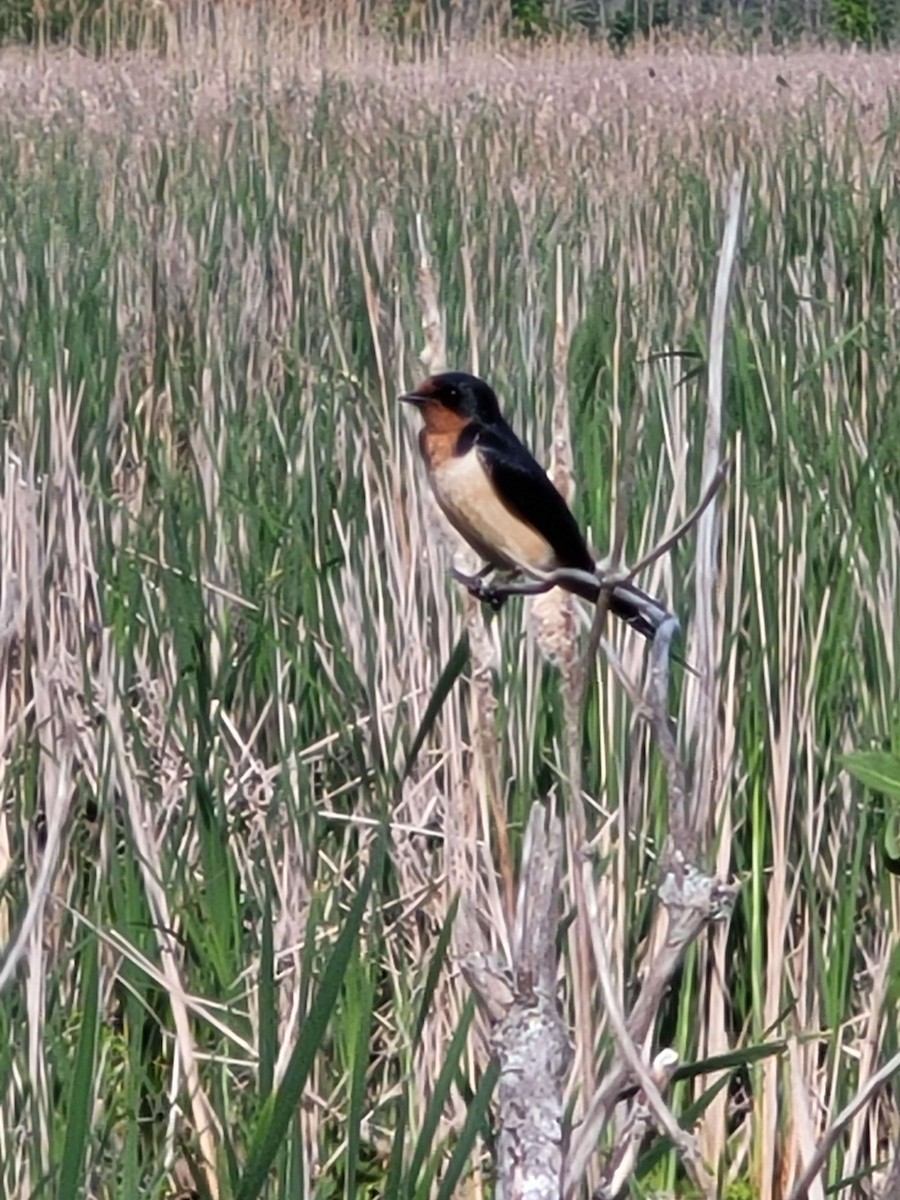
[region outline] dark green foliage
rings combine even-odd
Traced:
[[[664,29],[671,25],[667,0],[635,0],[635,3],[619,8],[613,17],[608,32],[607,39],[610,45],[616,52],[621,53],[638,38],[648,38],[651,34]]]
[[[897,33],[898,7],[895,0],[831,0],[831,21],[833,32],[841,38],[851,42],[859,43],[869,49],[879,45],[886,46]]]
[[[116,48],[161,47],[165,45],[165,28],[162,5],[155,5],[145,0],[51,0],[46,3],[35,0],[0,0],[0,45],[11,42],[46,45],[72,45],[93,54]]]
[[[551,31],[552,23],[549,0],[511,0],[511,31],[514,36],[533,38],[546,34]]]
[[[883,845],[883,860],[888,871],[894,874],[900,874],[900,753],[875,750],[854,752],[843,757],[841,761],[851,775],[879,797],[879,801],[885,805]],[[900,729],[895,736],[900,746]]]

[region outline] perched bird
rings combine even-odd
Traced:
[[[418,407],[425,422],[418,441],[435,499],[453,526],[488,564],[478,576],[462,579],[475,594],[490,595],[490,588],[480,588],[479,581],[492,569],[515,571],[531,568],[546,573],[565,567],[595,575],[596,563],[564,498],[503,418],[496,395],[485,381],[464,372],[451,372],[430,376],[415,390],[399,398]],[[650,639],[668,614],[665,606],[628,582],[616,585],[610,596],[610,611]],[[594,603],[600,598],[600,586],[588,580],[568,580],[558,584]]]

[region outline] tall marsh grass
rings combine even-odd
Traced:
[[[818,54],[783,59],[673,56],[619,62],[549,52],[519,59],[474,51],[408,67],[309,59],[254,29],[183,60],[0,59],[0,389],[4,432],[0,476],[0,917],[7,988],[0,1009],[0,1186],[7,1196],[165,1197],[187,1186],[220,1197],[411,1195],[475,1195],[487,1180],[489,1045],[454,964],[454,894],[477,895],[488,937],[503,950],[506,910],[490,791],[496,788],[513,852],[533,798],[559,804],[568,776],[560,679],[538,650],[528,607],[514,602],[484,625],[459,597],[418,465],[411,422],[394,398],[421,374],[420,257],[425,246],[438,281],[450,363],[488,375],[518,430],[549,460],[556,326],[565,326],[577,515],[606,550],[627,416],[641,389],[647,402],[626,551],[630,559],[690,508],[698,490],[704,413],[702,366],[726,183],[736,164],[748,167],[747,216],[728,346],[727,445],[733,468],[723,503],[717,625],[722,697],[710,794],[713,866],[745,883],[733,919],[691,955],[661,1016],[657,1036],[690,1063],[735,1050],[737,1066],[704,1115],[701,1144],[729,1195],[783,1196],[823,1129],[896,1045],[898,886],[880,860],[883,813],[837,764],[846,749],[884,742],[897,715],[900,632],[900,246],[893,60]],[[642,955],[665,809],[662,775],[627,696],[601,667],[584,729],[582,775],[615,969],[627,999]],[[898,1107],[888,1091],[853,1120],[829,1159],[827,1184],[875,1173],[888,1158]],[[690,542],[641,579],[682,615],[690,658],[693,575]],[[574,1034],[596,1071],[609,1042],[595,989]],[[496,737],[488,747],[470,664],[492,664]],[[643,1188],[678,1189],[675,1159],[646,1160]],[[677,1083],[672,1103],[684,1114],[721,1074]],[[623,632],[614,638],[627,670],[638,674],[644,649]],[[690,763],[693,693],[683,684],[681,734]],[[749,1048],[776,1043],[780,1052],[750,1065]],[[425,741],[410,770],[405,759],[420,729]],[[430,701],[459,672],[437,715]]]

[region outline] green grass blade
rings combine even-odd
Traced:
[[[423,1118],[420,1132],[412,1157],[409,1172],[410,1186],[415,1189],[415,1195],[423,1197],[429,1194],[434,1175],[439,1166],[440,1156],[434,1143],[436,1131],[445,1105],[458,1074],[465,1051],[470,1027],[475,1010],[475,997],[470,995],[462,1012],[460,1020],[445,1054],[430,1102]],[[470,1103],[467,1119],[467,1125],[478,1105],[478,1092]],[[430,1155],[430,1166],[423,1171],[424,1164]]]
[[[79,1194],[84,1176],[83,1166],[92,1116],[95,1060],[99,1020],[99,992],[98,940],[94,932],[88,932],[82,953],[81,974],[81,998],[82,1010],[79,1036],[68,1099],[67,1120],[58,1180],[60,1196],[74,1196]]]
[[[259,1092],[261,1101],[267,1101],[272,1090],[275,1064],[277,1054],[278,1024],[273,935],[273,918],[271,888],[270,884],[266,894],[262,921],[259,975]]]
[[[489,1118],[491,1100],[500,1072],[499,1063],[492,1061],[483,1075],[474,1098],[468,1109],[466,1119],[450,1158],[448,1166],[437,1193],[436,1200],[451,1200],[462,1177],[470,1154],[474,1146],[480,1129]]]
[[[403,779],[408,776],[426,739],[431,731],[440,712],[453,686],[467,665],[469,654],[468,634],[464,633],[457,642],[446,665],[439,677],[419,727],[414,737],[405,761],[403,772]]]
[[[412,1037],[411,1052],[417,1053],[439,979],[446,963],[459,899],[458,894],[452,900],[445,923],[442,927],[430,959],[428,970],[418,1001],[418,1010]],[[405,1089],[398,1104],[385,1190],[385,1195],[400,1196],[410,1105],[409,1091]],[[415,1172],[411,1169],[407,1179],[407,1187],[402,1194],[410,1196],[415,1187]],[[422,1130],[416,1149],[417,1153],[422,1139]]]
[[[416,1022],[413,1032],[412,1045],[414,1051],[419,1046],[434,994],[442,972],[446,964],[455,920],[459,903],[459,894],[453,897],[448,910],[446,920],[442,926],[430,958],[429,966],[420,997]]]
[[[385,838],[383,832],[373,845],[371,860],[336,941],[279,1088],[263,1106],[250,1145],[245,1169],[237,1188],[235,1200],[255,1200],[260,1195],[298,1105],[315,1057],[319,1051],[334,1010],[346,971],[354,953],[374,880],[380,879],[385,857]]]
[[[872,750],[870,751],[855,751],[847,755],[838,756],[838,762],[842,765],[857,779],[872,791],[900,801],[900,758],[888,752]]]
[[[377,981],[373,970],[368,964],[364,965],[357,960],[348,973],[357,975],[353,999],[353,1012],[347,1014],[354,1032],[351,1048],[350,1094],[347,1115],[347,1144],[344,1194],[347,1200],[355,1200],[357,1189],[357,1174],[360,1160],[361,1128],[366,1096],[366,1075],[371,1051],[370,1044]]]

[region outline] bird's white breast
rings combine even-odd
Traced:
[[[431,483],[438,503],[456,529],[483,557],[496,566],[513,567],[527,566],[541,570],[551,570],[556,564],[552,548],[538,532],[511,512],[497,496],[479,456],[476,446],[464,455],[446,458],[431,471]]]

